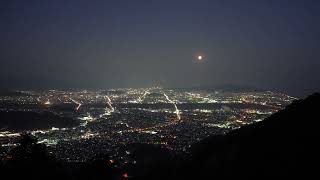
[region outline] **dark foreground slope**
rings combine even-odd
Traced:
[[[180,173],[185,174],[189,177],[195,177],[199,178],[204,177],[211,179],[218,177],[259,177],[300,176],[305,176],[316,175],[319,168],[318,161],[320,151],[318,151],[319,139],[320,101],[320,94],[315,94],[304,100],[295,101],[285,109],[258,123],[238,129],[224,136],[217,136],[208,138],[193,147],[192,157]]]
[[[315,94],[304,100],[295,101],[285,109],[275,114],[261,122],[241,128],[223,136],[213,136],[208,138],[193,146],[192,149],[191,157],[184,159],[179,156],[175,156],[166,150],[162,150],[155,146],[143,145],[134,146],[134,150],[132,154],[132,158],[137,160],[137,164],[132,167],[125,167],[125,169],[117,169],[118,166],[106,156],[85,163],[71,164],[73,163],[62,164],[56,161],[51,155],[46,153],[45,147],[36,143],[28,138],[27,141],[22,139],[21,145],[16,148],[4,159],[0,165],[0,175],[5,176],[18,177],[22,175],[26,178],[28,177],[42,179],[123,179],[214,179],[220,179],[233,177],[238,178],[252,178],[259,179],[267,177],[300,177],[304,178],[318,175],[319,150],[318,146],[319,142],[318,127],[320,118],[320,94]]]
[[[1,178],[6,179],[27,179],[42,180],[46,179],[59,180],[61,179],[76,180],[102,179],[107,180],[115,179],[116,180],[122,179],[122,175],[120,169],[117,168],[117,162],[111,162],[108,156],[98,156],[90,161],[89,162],[73,163],[64,163],[57,161],[53,155],[48,152],[44,144],[38,144],[36,138],[28,134],[26,134],[21,136],[20,145],[13,149],[4,157],[0,163],[0,174]]]

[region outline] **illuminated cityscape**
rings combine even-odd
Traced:
[[[48,113],[53,117],[60,117],[71,119],[74,124],[66,126],[60,124],[55,126],[54,122],[48,127],[19,129],[11,128],[2,128],[0,134],[1,156],[5,155],[9,150],[18,145],[17,140],[21,133],[29,132],[38,138],[38,143],[44,143],[57,158],[63,161],[82,162],[102,153],[107,153],[121,161],[125,162],[129,151],[122,151],[126,145],[135,143],[156,144],[177,153],[188,153],[190,146],[195,143],[211,135],[218,134],[224,134],[245,125],[260,121],[291,103],[295,98],[283,94],[266,91],[233,91],[186,89],[166,89],[155,87],[154,88],[126,89],[114,89],[94,91],[87,90],[75,91],[61,91],[57,90],[39,91],[19,91],[20,96],[0,96],[0,112]]]
[[[0,10],[0,174],[3,178],[24,180],[28,179],[109,180],[162,180],[193,179],[198,180],[223,179],[254,179],[288,177],[308,179],[318,176],[317,159],[320,159],[318,151],[320,92],[320,1],[282,0],[246,1],[232,0],[167,0],[148,1],[144,0],[66,0],[62,1],[24,0],[1,1]]]

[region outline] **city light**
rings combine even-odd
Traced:
[[[284,107],[296,98],[268,91],[240,92],[230,92],[203,90],[182,90],[155,88],[130,88],[126,89],[116,89],[101,91],[90,91],[86,90],[78,91],[33,91],[27,96],[0,96],[0,102],[15,105],[3,110],[9,113],[13,111],[31,112],[37,114],[51,113],[52,118],[69,118],[77,123],[72,126],[60,126],[64,121],[51,121],[49,126],[45,128],[26,130],[38,138],[38,142],[51,147],[51,151],[61,159],[68,159],[68,161],[84,161],[98,154],[106,153],[119,157],[118,147],[128,144],[136,143],[157,144],[178,152],[188,152],[190,145],[212,134],[223,134],[239,127],[260,121]],[[0,134],[3,149],[15,147],[20,136],[19,132],[4,129]],[[115,160],[121,164],[129,160],[113,159],[107,162],[113,164]],[[45,104],[55,106],[38,106],[39,102]],[[129,151],[125,151],[123,156],[127,156]],[[82,149],[79,152],[74,149]],[[83,151],[91,153],[79,153]],[[44,98],[48,101],[43,102]]]

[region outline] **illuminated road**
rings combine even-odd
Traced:
[[[107,101],[107,105],[108,105],[105,109],[105,113],[101,115],[100,116],[101,119],[102,117],[111,115],[111,112],[112,114],[115,110],[115,109],[112,105],[112,101],[111,100],[108,96],[104,96],[104,97]]]
[[[121,131],[116,133],[123,133],[142,132],[147,132],[156,131],[162,128],[166,128],[166,127],[178,124],[180,122],[181,118],[180,113],[181,115],[181,113],[177,106],[175,102],[170,99],[168,95],[163,92],[164,93],[162,93],[168,102],[173,105],[175,109],[174,113],[176,114],[176,119],[172,121],[159,124],[158,125],[145,128],[137,128],[129,130]],[[150,92],[146,91],[143,96],[144,97],[148,94],[150,94]],[[140,101],[143,98],[139,98]]]
[[[178,120],[181,120],[180,111],[177,106],[175,102],[170,99],[164,92],[163,94],[168,102],[172,104],[175,108],[175,113],[177,117]]]
[[[81,103],[75,100],[70,97],[68,98],[73,102],[79,106],[76,107],[76,111],[78,111],[82,105]]]
[[[149,91],[145,91],[143,95],[140,97],[139,96],[138,102],[142,102],[149,93],[150,95],[150,92]]]

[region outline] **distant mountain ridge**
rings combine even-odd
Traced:
[[[190,87],[180,88],[175,88],[173,89],[188,90],[200,90],[217,91],[236,92],[253,91],[267,91],[264,89],[248,86],[240,85],[227,84],[223,84],[225,85],[202,85]]]
[[[27,95],[25,94],[24,93],[13,90],[8,89],[4,88],[0,88],[0,96],[23,96]]]

